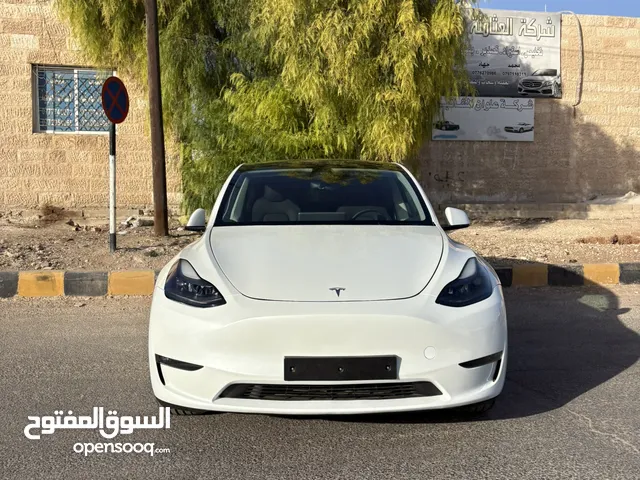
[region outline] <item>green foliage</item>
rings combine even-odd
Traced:
[[[350,158],[411,163],[430,131],[432,117],[438,114],[440,96],[454,96],[471,90],[464,68],[465,36],[461,2],[450,0],[159,0],[163,101],[165,119],[174,137],[182,144],[184,208],[211,207],[221,183],[238,164],[290,158]],[[146,50],[144,0],[55,0],[90,60],[99,65],[114,65],[146,85]]]

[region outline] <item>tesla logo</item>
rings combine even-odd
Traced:
[[[333,287],[329,289],[332,291],[336,291],[335,292],[338,297],[340,297],[340,293],[346,289],[342,287]]]

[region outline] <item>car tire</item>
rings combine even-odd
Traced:
[[[459,407],[459,411],[464,414],[474,416],[483,414],[487,412],[492,409],[495,403],[496,397],[491,399],[476,403]]]
[[[522,129],[521,127],[519,130],[519,133],[523,133],[524,131],[523,127]]]
[[[205,410],[191,409],[184,407],[175,405],[168,403],[156,398],[156,399],[161,406],[170,408],[170,414],[178,416],[184,416],[207,415],[217,413],[217,412]]]

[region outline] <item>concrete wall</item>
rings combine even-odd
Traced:
[[[577,25],[572,15],[563,15],[561,64],[563,85],[563,99],[535,99],[535,142],[472,142],[440,141],[427,143],[421,151],[421,179],[435,203],[529,202],[576,202],[595,195],[618,195],[633,190],[640,193],[640,18],[593,16],[579,16],[584,35],[584,80],[581,104],[574,109],[579,71],[579,41]]]
[[[580,15],[584,36],[585,57],[582,103],[574,110],[579,69],[579,47],[577,26],[572,16],[564,15],[562,34],[562,71],[564,99],[540,99],[536,101],[535,142],[428,142],[421,151],[421,178],[435,203],[526,202],[575,202],[594,195],[614,195],[640,189],[640,19]],[[86,135],[33,133],[32,112],[32,64],[86,66],[67,29],[56,17],[51,2],[36,2],[32,0],[0,0],[0,208],[32,207],[46,203],[66,207],[105,207],[108,203],[108,137],[104,135]],[[149,206],[152,202],[151,162],[145,94],[125,77],[132,98],[129,119],[118,130],[118,208]],[[171,207],[176,207],[180,200],[180,181],[177,157],[168,157],[168,194]]]
[[[91,67],[84,62],[67,29],[56,16],[51,1],[16,0],[0,1],[0,208],[33,207],[47,203],[55,206],[72,207],[104,207],[108,205],[108,134],[57,134],[33,133],[32,88],[32,64]],[[117,202],[119,208],[151,206],[152,202],[152,190],[150,144],[148,133],[148,115],[144,92],[131,81],[125,78],[131,98],[129,118],[118,128]],[[172,207],[178,206],[180,199],[180,181],[177,160],[174,156],[168,159],[167,178],[168,199]]]

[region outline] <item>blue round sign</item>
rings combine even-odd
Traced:
[[[129,109],[129,97],[126,88],[120,79],[112,76],[107,79],[104,84],[102,90],[102,103],[103,109],[107,117],[112,123],[117,124],[122,123],[127,117]]]

